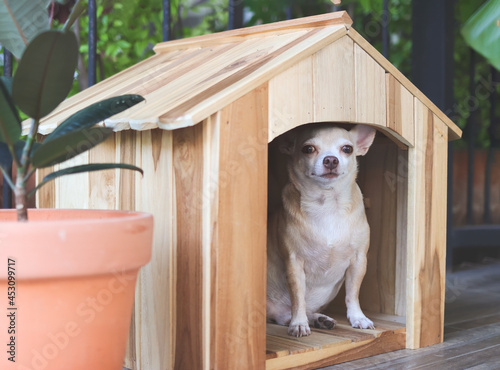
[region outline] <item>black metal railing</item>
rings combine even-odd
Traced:
[[[2,208],[7,209],[12,208],[12,201],[13,199],[12,192],[4,177],[3,181],[2,194]],[[8,50],[4,48],[3,53],[4,60],[4,64],[3,75],[7,77],[12,77],[13,68],[12,63],[12,54]],[[12,164],[7,168],[4,169],[11,178],[12,176],[13,168]]]
[[[487,135],[489,140],[483,174],[478,171],[476,157],[476,140],[479,134],[481,126],[481,119],[478,109],[472,109],[468,118],[464,134],[467,145],[467,176],[465,221],[463,225],[448,224],[448,265],[453,264],[453,256],[458,248],[478,249],[484,247],[500,247],[500,225],[493,223],[492,205],[492,177],[495,161],[495,154],[499,145],[498,131],[500,124],[500,118],[497,114],[498,106],[498,98],[497,87],[500,83],[499,73],[494,67],[490,67],[489,86],[486,87],[489,95],[490,110],[489,115],[489,124],[487,128]],[[469,71],[469,93],[471,98],[477,96],[478,86],[476,81],[477,73],[476,67],[478,55],[473,51],[471,53]],[[475,189],[475,181],[483,182],[484,197],[482,214],[478,214],[478,210],[474,206],[477,202],[477,189]],[[458,180],[454,183],[451,177],[448,185],[452,187],[458,185]],[[454,199],[449,199],[450,204]]]

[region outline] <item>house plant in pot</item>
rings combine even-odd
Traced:
[[[0,166],[5,180],[15,193],[16,210],[0,210],[0,289],[3,299],[0,327],[3,346],[0,357],[0,369],[121,369],[127,338],[138,270],[149,261],[151,255],[153,222],[151,215],[135,212],[79,210],[27,210],[27,199],[41,186],[57,177],[89,171],[117,168],[142,171],[135,166],[111,163],[86,165],[67,168],[49,174],[33,189],[27,189],[28,179],[39,169],[59,164],[99,144],[111,135],[112,130],[94,125],[144,99],[138,95],[129,95],[106,99],[68,117],[41,144],[35,141],[40,119],[52,111],[67,95],[71,87],[77,59],[78,47],[74,34],[68,31],[68,23],[61,31],[51,30],[40,33],[30,42],[23,54],[13,79],[0,78]],[[21,122],[18,109],[30,118],[31,122],[27,137],[21,136]],[[4,167],[13,160],[16,165],[16,178],[10,178]]]

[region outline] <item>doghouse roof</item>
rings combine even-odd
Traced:
[[[450,140],[461,136],[460,129],[374,48],[354,30],[350,28],[352,21],[345,11],[321,15],[286,21],[161,43],[154,48],[155,55],[93,86],[66,100],[53,112],[43,120],[39,128],[40,134],[48,134],[69,115],[97,101],[121,94],[139,94],[145,97],[145,101],[105,121],[105,125],[118,131],[127,129],[142,130],[157,128],[168,130],[195,125],[247,93],[306,58],[342,38],[349,37],[368,54],[389,74],[424,104],[449,127]]]

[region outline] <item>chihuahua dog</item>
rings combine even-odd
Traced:
[[[310,327],[332,329],[336,323],[334,319],[318,312],[333,300],[345,280],[347,317],[354,328],[374,328],[373,322],[364,315],[359,305],[359,291],[366,269],[370,230],[365,214],[362,194],[356,182],[357,170],[357,156],[365,155],[374,140],[376,131],[369,126],[357,125],[349,131],[332,125],[316,124],[298,128],[286,134],[279,144],[279,149],[288,159],[288,179],[281,193],[281,204],[269,215],[268,230],[267,308],[267,321],[288,326],[288,334],[298,337],[311,335]]]

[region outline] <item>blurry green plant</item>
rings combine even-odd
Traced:
[[[500,0],[489,0],[480,7],[467,21],[462,29],[462,34],[466,42],[475,50],[486,58],[491,65],[500,70]]]
[[[83,9],[79,0],[62,30],[46,30],[33,37],[24,50],[13,78],[0,77],[0,168],[6,181],[15,194],[15,198],[18,220],[23,221],[27,220],[27,198],[47,182],[64,175],[107,169],[120,168],[135,170],[142,173],[141,169],[133,165],[111,163],[82,165],[63,169],[47,175],[38,185],[28,193],[27,184],[30,177],[39,169],[57,165],[86,151],[101,143],[111,135],[113,129],[94,126],[98,123],[144,100],[140,95],[127,95],[110,98],[94,104],[72,115],[64,121],[40,144],[35,141],[41,119],[55,109],[66,97],[72,87],[78,54],[78,45],[75,35],[68,29]],[[26,137],[22,137],[22,127],[18,109],[30,118],[29,132]],[[13,162],[16,164],[17,173],[14,181],[5,169]],[[20,33],[23,40],[28,40],[22,28],[16,26],[13,30]],[[12,9],[8,9],[14,16],[13,24],[21,24],[22,16],[18,19]],[[33,0],[23,1],[27,3]],[[13,38],[9,33],[8,37]]]

